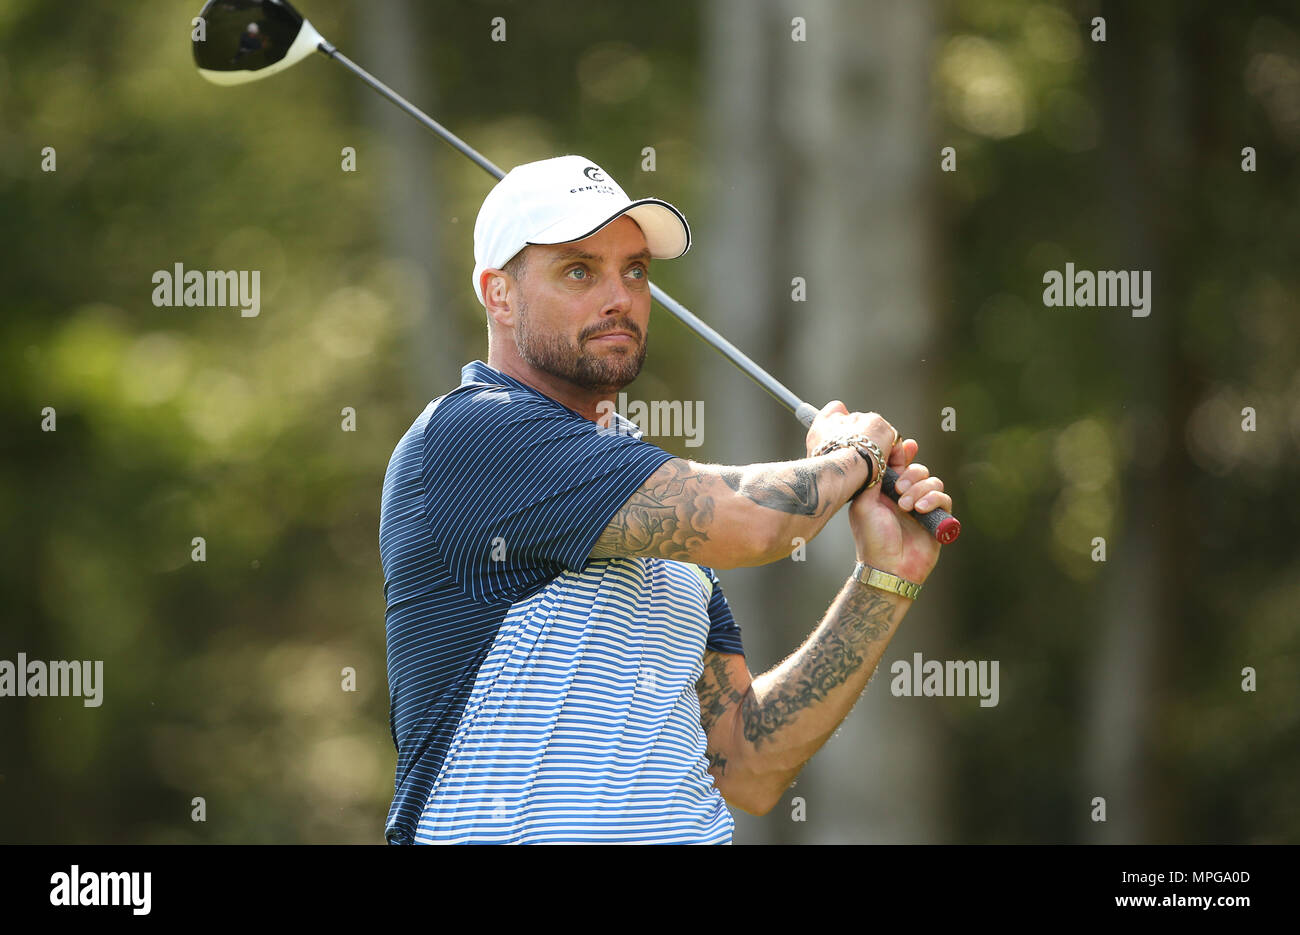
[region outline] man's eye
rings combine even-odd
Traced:
[[[579,279],[583,279],[587,278],[587,272],[584,268],[580,267],[575,267],[569,270],[569,274],[578,273],[583,275],[576,277]]]
[[[631,272],[639,274],[636,278],[640,279],[644,279],[647,272],[644,267],[639,266],[632,268]]]

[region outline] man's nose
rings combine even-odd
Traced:
[[[602,314],[626,314],[632,310],[634,297],[633,293],[622,275],[616,274],[607,278],[607,282],[613,283],[603,297],[603,303]]]

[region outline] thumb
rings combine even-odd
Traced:
[[[835,413],[840,413],[847,414],[848,410],[842,401],[838,400],[831,400],[824,405],[818,415],[823,416]]]

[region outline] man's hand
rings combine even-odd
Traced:
[[[943,480],[931,476],[926,465],[912,462],[920,447],[913,438],[899,442],[889,456],[889,464],[900,476],[895,485],[901,496],[897,505],[876,486],[862,493],[850,505],[849,516],[859,561],[919,584],[924,581],[937,562],[941,545],[926,529],[905,513],[915,503],[915,512],[925,513],[940,507],[950,512],[953,508],[951,497],[943,491]]]
[[[849,412],[840,400],[832,400],[825,405],[814,420],[806,436],[806,450],[809,457],[826,441],[856,434],[866,435],[877,445],[888,460],[896,434],[892,425],[876,412]]]
[[[859,698],[912,600],[849,580],[813,634],[794,654],[757,678],[751,677],[743,656],[705,652],[705,671],[696,685],[711,774],[727,802],[759,816],[774,808],[810,757],[827,741]],[[858,496],[850,507],[850,521],[860,561],[921,584],[937,561],[940,543],[875,486]],[[920,512],[953,505],[939,478],[931,478],[926,466],[912,463],[920,447],[913,438],[893,443],[894,429],[876,413],[851,413],[837,400],[822,409],[807,435],[809,453],[829,438],[863,433],[879,444],[906,491],[901,498],[908,507],[913,499],[924,500]]]

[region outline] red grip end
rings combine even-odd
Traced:
[[[956,540],[960,536],[961,523],[954,517],[949,517],[941,522],[938,527],[936,534],[936,539],[942,544],[948,544]]]

